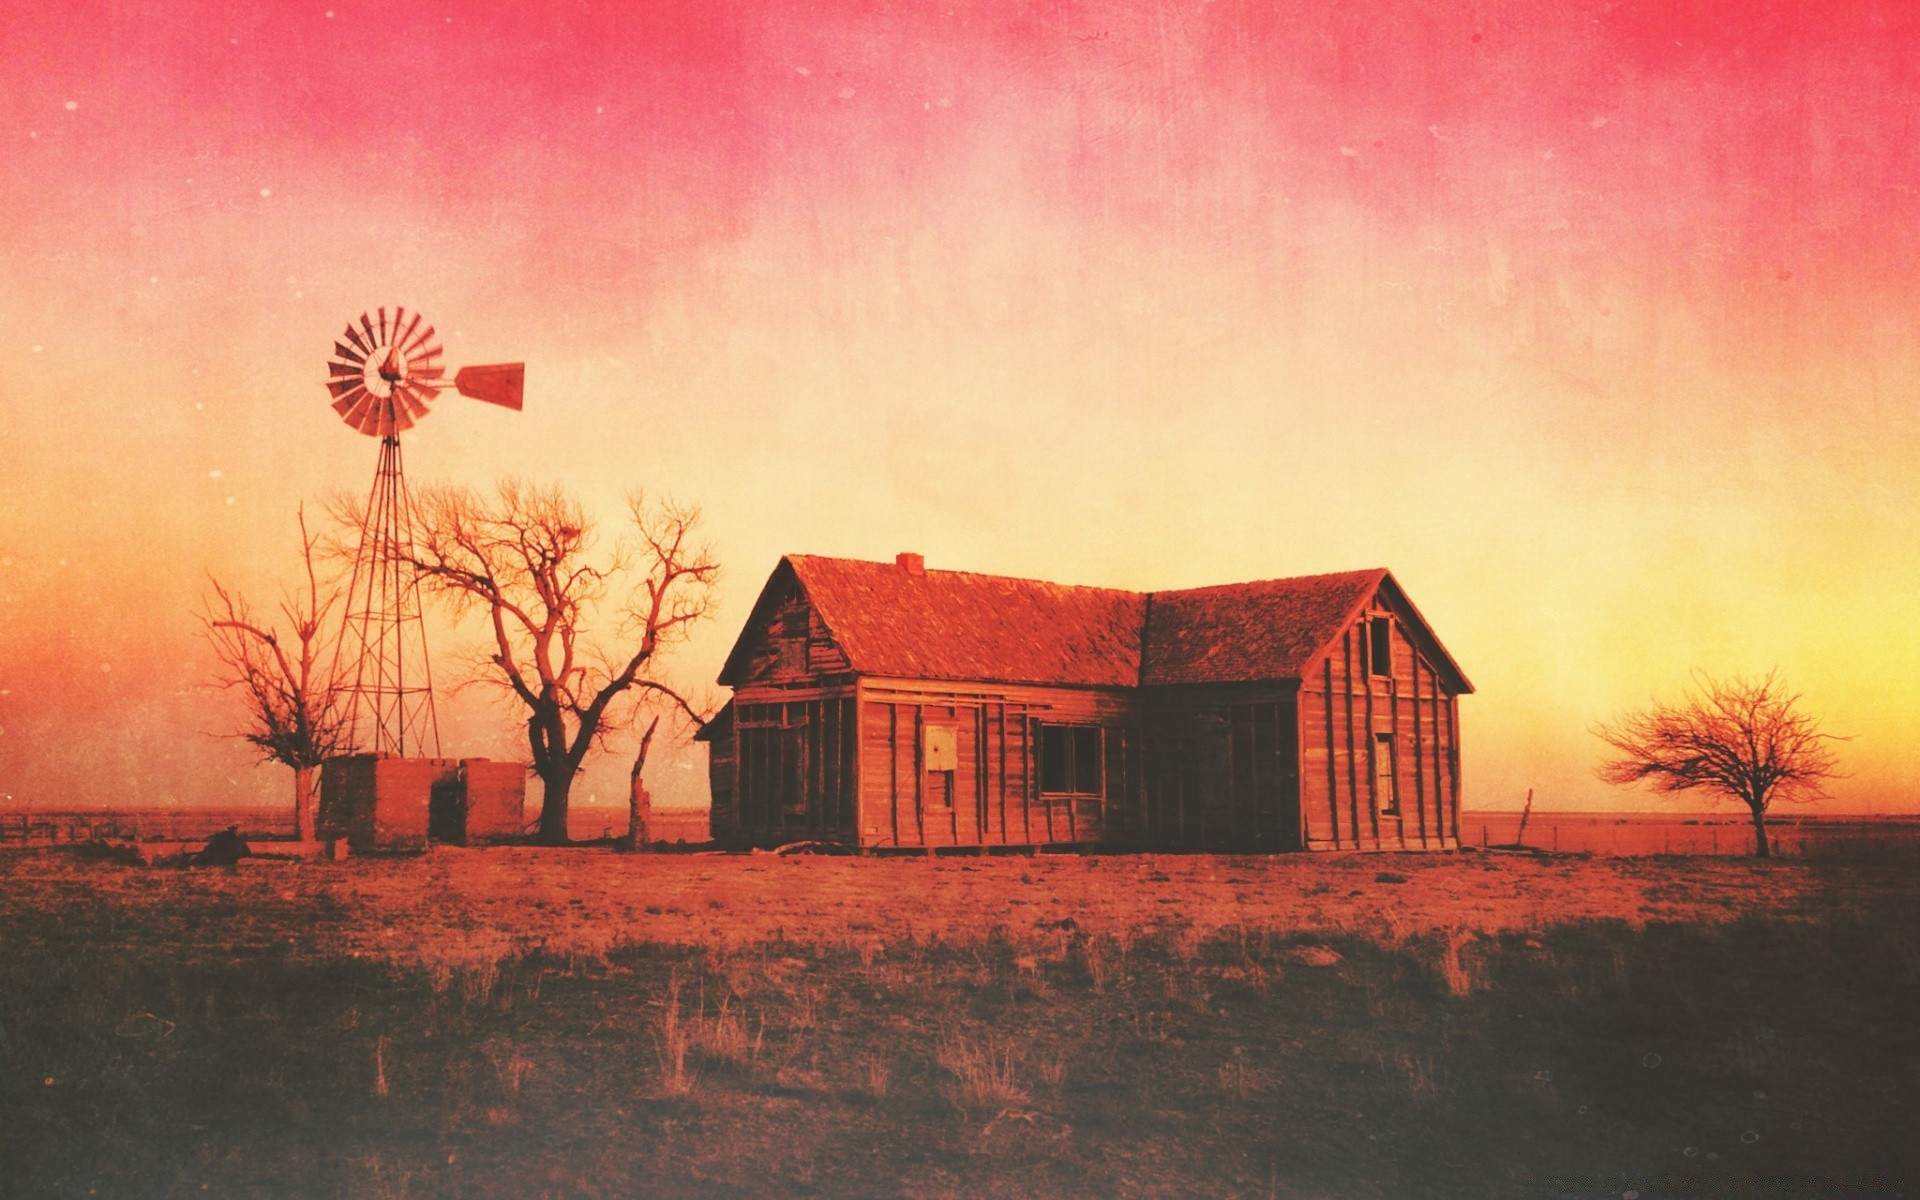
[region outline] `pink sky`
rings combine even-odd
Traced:
[[[1644,802],[1594,782],[1591,722],[1686,684],[1689,670],[1784,672],[1847,745],[1846,806],[1919,808],[1920,644],[1910,633],[1920,541],[1920,356],[1920,30],[1905,4],[1535,3],[895,5],[359,5],[21,5],[0,15],[1,259],[0,791],[34,803],[279,798],[284,775],[205,735],[225,720],[188,613],[206,570],[263,594],[292,571],[294,509],[369,477],[376,446],[334,419],[319,380],[338,325],[377,304],[424,309],[446,334],[448,362],[528,361],[524,414],[447,399],[407,443],[414,476],[483,484],[506,472],[567,482],[609,517],[637,483],[702,502],[728,575],[721,616],[684,654],[685,679],[710,679],[779,553],[926,554],[929,565],[1151,589],[1377,565],[1392,567],[1481,690],[1464,706],[1468,807],[1514,804],[1529,786],[1567,807]],[[453,714],[458,753],[513,753],[512,722],[470,705]],[[695,799],[694,759],[662,759],[657,791]],[[579,796],[620,794],[618,752]]]

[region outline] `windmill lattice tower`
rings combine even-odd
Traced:
[[[464,367],[448,383],[434,329],[418,312],[382,308],[348,323],[328,363],[333,408],[351,428],[380,439],[380,454],[360,530],[336,654],[334,678],[340,678],[340,656],[347,654],[353,681],[346,686],[350,745],[373,753],[438,757],[440,746],[418,580],[410,565],[414,556],[414,506],[405,480],[399,435],[428,413],[431,400],[449,386],[463,395],[520,411],[523,403],[524,363]]]

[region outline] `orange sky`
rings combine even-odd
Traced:
[[[1920,645],[1905,626],[1919,581],[1920,30],[1905,3],[1246,3],[873,4],[653,5],[311,4],[40,5],[0,12],[0,362],[0,792],[32,804],[280,799],[286,776],[205,735],[226,721],[188,612],[206,570],[261,594],[292,572],[295,506],[367,484],[377,447],[332,416],[319,379],[343,320],[380,303],[422,309],[445,331],[448,362],[528,361],[524,414],[447,398],[407,443],[412,476],[483,484],[506,472],[567,482],[609,517],[636,483],[702,502],[728,574],[720,617],[684,654],[684,679],[710,680],[778,554],[925,555],[930,565],[1150,590],[1383,564],[1394,570],[1480,689],[1464,706],[1468,806],[1516,805],[1528,786],[1567,808],[1648,802],[1594,782],[1591,722],[1686,684],[1689,670],[1783,672],[1834,731],[1853,735],[1837,800],[1849,808],[1919,809]],[[472,704],[449,712],[450,750],[513,754],[513,723]],[[655,789],[679,801],[704,797],[684,755],[661,760]],[[575,797],[621,795],[618,752]]]

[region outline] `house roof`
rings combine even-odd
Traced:
[[[1010,683],[1048,683],[1097,686],[1134,686],[1138,683],[1144,596],[1131,592],[954,571],[930,570],[914,574],[895,564],[798,555],[783,559],[856,672],[888,676]]]
[[[1215,586],[1152,594],[1145,629],[1145,667],[1141,681],[1145,685],[1230,682],[1300,678],[1308,663],[1341,632],[1389,575],[1383,568],[1359,571]]]
[[[898,564],[794,554],[780,561],[719,676],[724,685],[744,678],[755,634],[792,586],[802,589],[857,674],[977,682],[1123,687],[1204,683],[1298,680],[1384,585],[1412,619],[1411,626],[1435,662],[1463,692],[1473,690],[1386,569],[1368,570],[1152,593],[1064,585],[1025,579],[942,570],[910,571]]]

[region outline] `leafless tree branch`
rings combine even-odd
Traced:
[[[460,611],[482,612],[492,633],[485,674],[506,687],[524,710],[533,769],[546,786],[539,833],[545,842],[565,841],[569,787],[587,753],[623,724],[637,694],[670,698],[696,725],[705,718],[658,675],[660,651],[710,611],[718,569],[707,546],[694,542],[699,509],[670,502],[651,504],[638,494],[629,499],[632,536],[599,553],[595,525],[578,501],[559,489],[507,479],[487,496],[465,487],[437,486],[422,489],[415,501],[416,537],[411,566],[422,582]],[[596,642],[591,631],[610,602],[617,647]]]
[[[247,715],[238,736],[256,747],[264,760],[282,763],[295,771],[296,832],[304,838],[313,834],[311,772],[327,759],[348,749],[347,707],[344,681],[332,675],[324,631],[339,594],[321,582],[315,563],[321,542],[307,527],[302,509],[299,515],[305,588],[284,597],[279,607],[286,633],[256,618],[244,598],[209,576],[210,593],[202,597],[197,616],[220,669],[215,683],[241,696]]]

